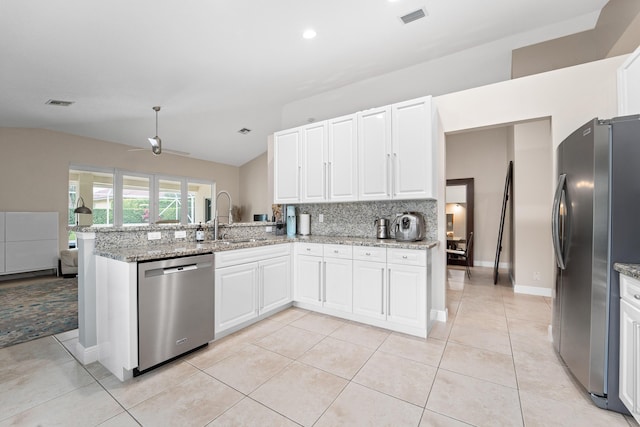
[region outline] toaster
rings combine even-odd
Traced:
[[[395,239],[398,241],[419,241],[425,239],[426,224],[424,218],[420,212],[405,212],[395,218],[393,227],[392,228],[395,232]]]

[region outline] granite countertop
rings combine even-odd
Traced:
[[[640,279],[640,264],[615,263],[614,264],[614,269],[622,274],[629,276],[636,279]]]
[[[205,241],[200,243],[192,242],[176,243],[163,245],[159,244],[151,244],[144,246],[129,247],[115,246],[103,248],[96,248],[95,255],[126,262],[134,262],[203,254],[231,250],[241,249],[295,242],[304,242],[324,244],[339,244],[359,246],[370,246],[421,250],[430,249],[438,245],[438,241],[400,242],[390,239],[381,239],[354,237],[308,236],[290,237],[286,236],[273,236],[264,238],[242,238],[231,240]]]

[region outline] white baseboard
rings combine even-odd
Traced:
[[[514,285],[514,291],[515,293],[531,295],[547,297],[552,297],[552,289],[548,288],[529,286],[518,285]]]
[[[76,344],[74,356],[84,365],[86,365],[98,361],[98,347],[97,345],[90,347],[86,348],[79,342]]]
[[[476,267],[489,267],[493,268],[495,263],[492,261],[480,261],[474,260],[474,262],[473,266]],[[498,268],[501,269],[509,269],[510,265],[511,264],[506,262],[502,262],[498,264]]]
[[[448,309],[445,308],[445,310],[438,310],[432,309],[430,315],[432,321],[438,321],[445,322],[446,324],[448,317]]]

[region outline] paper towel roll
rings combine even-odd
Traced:
[[[298,234],[303,235],[309,235],[310,233],[310,214],[300,214],[299,217],[299,225]]]

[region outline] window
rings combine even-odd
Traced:
[[[187,223],[191,224],[204,223],[211,219],[211,200],[213,188],[211,183],[206,183],[190,182],[187,184],[188,190],[188,202]]]
[[[156,224],[164,222],[190,224],[209,221],[211,217],[211,199],[215,191],[215,183],[186,178],[151,175],[125,171],[78,166],[72,166],[69,171],[68,208],[68,224],[84,226],[96,225],[111,226]],[[83,215],[73,214],[79,200],[92,210],[92,215]],[[75,232],[70,232],[70,244],[75,244]]]
[[[105,171],[69,169],[69,214],[68,219],[70,225],[114,225],[114,215],[113,173]],[[92,215],[80,214],[74,214],[74,211],[77,206],[82,206],[83,203],[92,210]]]
[[[142,225],[150,223],[152,210],[150,196],[150,177],[146,176],[122,175],[122,225]]]
[[[158,218],[156,222],[180,222],[182,215],[182,194],[181,192],[182,186],[180,181],[175,181],[164,179],[158,179]]]

